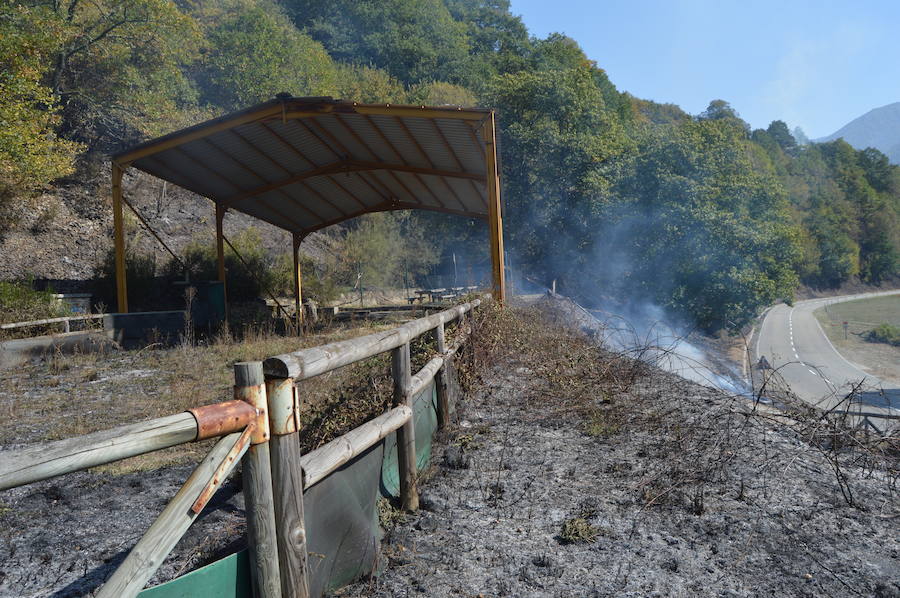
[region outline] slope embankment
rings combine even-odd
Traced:
[[[457,430],[451,435],[423,493],[423,511],[394,520],[386,538],[386,570],[376,579],[359,584],[341,596],[874,596],[883,598],[900,594],[900,543],[895,532],[900,509],[896,495],[897,455],[885,457],[887,445],[834,442],[857,437],[834,423],[795,413],[789,418],[594,346],[580,331],[546,323],[553,315],[520,312],[494,363],[460,413]]]

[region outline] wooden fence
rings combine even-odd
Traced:
[[[76,315],[29,321],[3,324],[0,324],[0,330],[10,330],[14,329],[59,323],[63,323],[64,327],[64,332],[70,332],[70,323],[73,321],[84,321],[104,318],[107,314],[81,314]]]
[[[262,361],[237,363],[234,367],[234,400],[193,409],[188,412],[20,450],[0,452],[0,490],[7,489],[174,446],[210,438],[220,439],[97,594],[101,598],[133,597],[139,593],[238,462],[242,461],[250,568],[253,596],[271,598],[306,598],[309,594],[303,491],[322,480],[396,430],[401,502],[404,510],[418,509],[413,397],[434,381],[437,398],[438,426],[447,424],[449,409],[447,370],[451,359],[471,330],[463,324],[466,314],[483,302],[480,298],[389,330],[278,356]],[[389,351],[392,355],[394,408],[307,454],[300,454],[300,401],[296,383]],[[428,333],[434,334],[437,354],[414,376],[411,371],[410,341]],[[451,348],[445,340],[445,323],[460,320],[458,342]]]

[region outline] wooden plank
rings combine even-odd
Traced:
[[[340,341],[291,353],[276,356],[265,360],[265,370],[269,376],[283,378],[289,377],[299,380],[307,379],[398,347],[439,325],[453,320],[481,304],[481,298],[471,302],[455,306],[427,317],[414,320],[394,329],[344,341]]]
[[[281,589],[270,453],[267,433],[255,438],[243,459],[243,489],[245,498],[248,542],[254,596],[258,598],[281,598]],[[261,362],[239,362],[234,365],[235,383],[235,399],[246,400],[258,408],[262,407],[266,433],[269,425],[268,418],[265,408],[265,389]]]
[[[282,597],[287,598],[305,598],[309,597],[306,534],[304,524],[303,489],[303,477],[297,420],[297,406],[293,380],[289,379],[266,379],[266,393],[269,404],[270,423],[273,434],[270,443],[275,519],[277,523],[277,540]]]
[[[396,407],[301,457],[300,461],[305,475],[304,489],[311,487],[348,462],[409,421],[412,416],[412,409],[405,405]]]
[[[415,444],[415,422],[413,416],[397,430],[397,444],[401,509],[408,511],[417,511],[419,504],[416,480],[417,476],[417,468]],[[394,403],[398,406],[404,405],[413,410],[411,389],[410,348],[408,342],[393,350],[392,359],[392,374],[394,385]]]
[[[188,412],[128,425],[51,443],[45,443],[19,450],[0,452],[0,490],[6,489],[73,472],[193,441],[197,434],[197,423],[193,415]]]
[[[85,314],[83,315],[79,315],[46,319],[12,323],[0,324],[0,329],[12,329],[31,326],[35,326],[56,323],[67,323],[71,321],[98,319],[102,318],[109,314]]]
[[[437,401],[437,411],[438,427],[442,429],[446,427],[449,422],[449,388],[447,372],[449,363],[451,358],[447,355],[446,338],[444,325],[440,324],[434,331],[437,351],[440,355],[444,356],[444,361],[435,376],[435,381]]]
[[[210,483],[217,489],[240,459],[240,452],[236,455],[228,455],[240,439],[242,433],[233,433],[219,440],[207,456],[194,470],[186,482],[96,595],[97,598],[126,598],[136,596],[146,584],[198,515],[190,507]],[[217,481],[213,477],[220,464],[225,464]]]
[[[423,389],[435,379],[437,373],[442,367],[444,363],[444,359],[441,355],[433,358],[418,372],[412,376],[410,386],[409,393],[414,397],[419,394]]]

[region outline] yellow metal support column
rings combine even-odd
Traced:
[[[493,110],[483,129],[486,146],[485,154],[486,158],[488,203],[488,223],[490,239],[490,247],[493,275],[493,295],[499,302],[505,302],[506,294],[504,255],[500,189],[496,144],[496,130],[495,115]]]
[[[127,298],[125,239],[122,188],[122,181],[124,170],[122,166],[114,162],[112,166],[112,199],[114,230],[114,243],[117,296],[117,303],[118,313],[128,313],[128,296]]]
[[[216,242],[218,275],[218,280],[223,284],[223,291],[226,323],[228,320],[229,309],[228,303],[226,275],[224,253],[224,244],[223,221],[227,208],[216,202]]]
[[[293,242],[293,247],[294,283],[295,315],[295,321],[299,332],[303,322],[302,297],[302,275],[299,250],[301,243],[303,239],[303,235],[295,232],[292,236]]]

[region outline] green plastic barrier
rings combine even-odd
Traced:
[[[308,489],[304,496],[305,518],[309,555],[310,595],[315,597],[339,588],[373,572],[378,563],[377,556],[382,534],[378,523],[378,496],[399,497],[399,477],[396,434],[392,434]],[[248,554],[244,550],[168,582],[139,593],[140,598],[251,598]],[[437,428],[437,406],[436,385],[432,382],[413,399],[417,463],[419,471],[428,467],[431,456],[433,434]]]
[[[417,470],[421,471],[429,466],[430,460],[433,434],[437,428],[437,406],[436,385],[432,382],[421,391],[413,400],[415,430]],[[381,492],[385,497],[399,498],[399,473],[396,432],[385,438],[385,450],[381,473]]]
[[[250,579],[249,558],[246,550],[243,550],[165,583],[144,590],[137,595],[141,598],[252,598]]]

